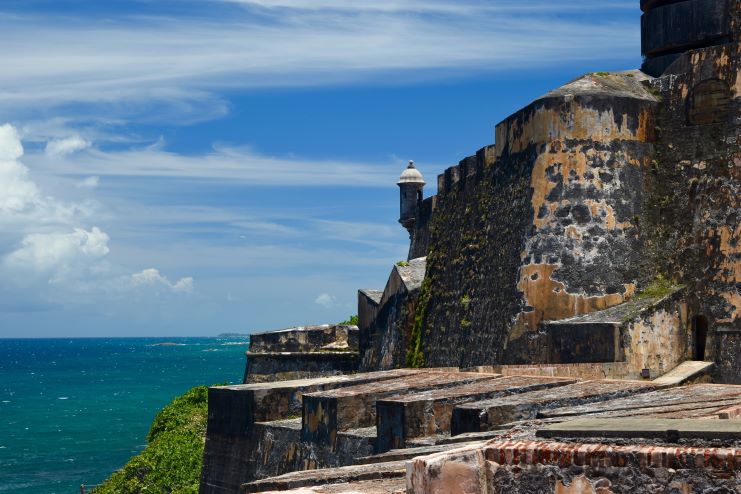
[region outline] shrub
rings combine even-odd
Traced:
[[[207,386],[201,386],[192,389],[174,400],[156,415],[147,437],[147,446],[139,455],[135,456],[120,470],[114,473],[100,486],[92,490],[96,494],[128,494],[151,493],[194,494],[198,492],[204,445],[207,419]]]

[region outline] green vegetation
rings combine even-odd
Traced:
[[[610,75],[610,73],[608,72],[597,72],[594,74],[601,77],[605,77]]]
[[[400,261],[396,263],[396,266],[401,267],[406,267],[410,265],[409,262],[405,261]]]
[[[657,298],[667,296],[679,287],[660,274],[635,297],[639,300],[650,298]]]
[[[466,295],[463,296],[460,301],[461,305],[463,306],[465,310],[468,310],[469,306],[470,306],[471,300],[470,296],[466,294]]]
[[[94,494],[130,494],[153,493],[189,494],[198,492],[205,438],[207,418],[207,386],[201,386],[192,389],[174,400],[156,415],[147,437],[147,446],[139,455],[135,456],[120,470],[114,473],[100,486],[94,489]]]
[[[338,323],[338,325],[353,325],[357,326],[359,321],[358,315],[352,315],[345,321]]]
[[[463,328],[467,328],[471,326],[472,322],[466,319],[462,319],[460,323],[462,329]]]
[[[416,308],[414,322],[410,336],[409,341],[406,358],[407,367],[412,368],[420,368],[424,366],[424,356],[422,348],[422,332],[425,325],[426,311],[431,295],[431,284],[429,278],[425,278],[422,284],[418,301]]]

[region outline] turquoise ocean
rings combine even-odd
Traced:
[[[81,484],[98,484],[145,447],[145,436],[156,413],[175,397],[196,385],[241,382],[244,370],[247,337],[238,338],[141,338],[99,339],[0,339],[0,494],[79,494]]]

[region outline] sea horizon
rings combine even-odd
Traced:
[[[148,431],[155,414],[173,399],[195,386],[242,382],[249,336],[236,337],[196,336],[8,338],[0,338],[0,374],[3,378],[0,388],[0,466],[3,476],[0,494],[64,494],[78,491],[81,484],[90,485],[99,484],[144,448]],[[178,345],[158,345],[174,340]]]

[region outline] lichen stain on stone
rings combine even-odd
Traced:
[[[550,145],[551,152],[539,155],[536,160],[531,178],[531,184],[533,192],[531,201],[535,215],[534,222],[536,228],[541,229],[553,222],[555,211],[561,207],[571,205],[570,200],[551,201],[547,199],[560,181],[564,187],[571,187],[579,185],[586,189],[591,186],[600,191],[620,188],[617,175],[612,178],[617,182],[607,186],[595,173],[593,178],[586,178],[592,172],[589,165],[597,160],[602,163],[608,163],[612,157],[612,153],[587,149],[580,145],[573,149],[565,150],[565,146],[561,141],[556,141]],[[603,218],[601,212],[605,212],[604,220],[606,229],[613,230],[617,228],[624,229],[631,226],[630,222],[617,223],[614,210],[605,199],[598,201],[587,199],[583,202],[589,207],[593,218],[598,219]],[[630,166],[640,166],[640,160],[621,160],[621,164],[626,163]],[[541,211],[544,206],[548,213],[543,215]],[[549,174],[549,170],[554,170],[554,174]]]
[[[563,104],[558,108],[537,107],[519,112],[516,117],[497,126],[496,144],[499,156],[506,147],[510,153],[522,152],[532,144],[538,144],[567,139],[588,140],[595,142],[607,142],[623,140],[647,142],[653,138],[653,116],[649,110],[642,110],[638,116],[638,123],[635,133],[627,123],[631,114],[617,114],[611,109],[604,111],[584,106],[577,102],[564,100]]]
[[[584,475],[579,476],[574,478],[568,486],[560,479],[556,484],[554,494],[596,494],[596,490]],[[613,492],[609,490],[601,490],[601,493]]]
[[[733,72],[735,72],[735,83],[733,84],[734,92],[735,97],[741,97],[741,73],[737,70]],[[737,52],[737,53],[741,52],[741,44],[740,42],[736,48]]]
[[[648,319],[639,319],[628,326],[629,346],[626,350],[626,357],[632,369],[643,369],[648,368],[660,375],[669,371],[681,362],[685,354],[685,341],[686,335],[681,334],[682,322],[682,313],[686,314],[686,307],[675,311],[660,310],[653,312]]]
[[[733,231],[726,225],[720,227],[716,230],[709,230],[708,236],[717,240],[719,259],[717,272],[714,279],[725,282],[741,282],[741,263],[737,261],[741,256],[741,223],[738,223]],[[712,255],[714,250],[713,245],[716,242],[708,242],[706,251],[708,256]]]
[[[306,412],[308,420],[307,421],[308,428],[310,432],[314,433],[318,430],[320,418],[324,416],[324,412],[322,402],[320,401],[314,410],[309,410]]]
[[[529,312],[521,312],[517,318],[529,329],[535,329],[543,320],[557,320],[605,309],[624,302],[631,298],[635,292],[636,286],[632,284],[624,284],[624,293],[616,293],[599,296],[590,296],[568,293],[567,288],[563,283],[552,279],[552,274],[560,267],[555,264],[532,264],[521,267],[518,288],[523,294],[526,305],[534,309]]]

